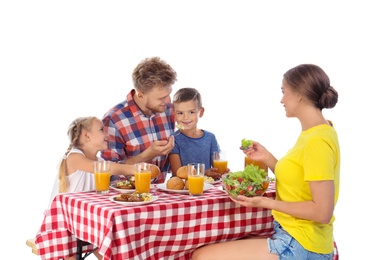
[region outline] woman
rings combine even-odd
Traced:
[[[207,259],[251,259],[255,260],[286,259],[333,259],[333,235],[334,209],[339,196],[340,151],[337,134],[331,122],[325,119],[322,113],[322,108],[332,108],[336,105],[338,98],[338,93],[330,84],[330,80],[326,74],[320,67],[310,64],[303,64],[289,70],[283,75],[282,88],[283,96],[281,102],[285,108],[286,116],[298,118],[301,124],[302,130],[294,147],[290,149],[284,157],[278,160],[263,146],[256,141],[244,153],[253,160],[263,162],[275,173],[276,181],[276,200],[265,197],[252,197],[238,196],[238,200],[231,198],[234,202],[247,207],[262,207],[272,209],[274,220],[274,234],[271,238],[256,237],[205,246],[196,250],[192,256],[192,260]]]

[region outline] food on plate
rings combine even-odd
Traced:
[[[135,189],[135,181],[134,176],[133,176],[128,179],[124,180],[120,180],[116,182],[116,188],[121,189]]]
[[[156,178],[160,175],[161,172],[160,171],[159,167],[156,165],[152,165],[152,168],[151,179]]]
[[[253,140],[248,140],[244,138],[244,139],[241,140],[241,144],[240,148],[241,150],[245,150],[249,148],[253,143]]]
[[[177,176],[178,177],[182,179],[188,179],[188,168],[187,166],[183,166],[178,169],[176,174]]]
[[[250,164],[252,165],[247,165],[243,171],[230,172],[223,177],[223,184],[224,188],[230,196],[235,197],[239,195],[243,195],[249,197],[256,196],[260,196],[264,194],[268,188],[269,182],[273,180],[272,178],[269,178],[267,172],[261,169],[257,166]]]
[[[220,179],[222,175],[223,174],[219,174],[221,173],[211,171],[207,171],[206,173],[205,171],[205,176],[207,176],[211,178],[213,178],[214,181],[216,181]]]
[[[167,189],[178,190],[183,190],[185,185],[184,181],[179,177],[176,176],[171,178],[166,182],[166,187]]]
[[[180,130],[183,130],[184,128],[184,126],[180,124],[177,124],[176,127],[177,128]]]
[[[150,193],[136,193],[136,192],[132,194],[121,194],[114,197],[113,196],[113,200],[117,201],[126,202],[137,202],[150,201],[151,199],[152,198]]]
[[[214,178],[213,178],[209,176],[204,176],[204,181],[208,183],[213,183],[215,181]]]

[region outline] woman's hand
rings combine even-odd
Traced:
[[[264,162],[266,158],[266,154],[269,152],[265,149],[266,148],[259,143],[255,141],[253,141],[253,144],[243,151],[244,154],[251,159],[255,161],[259,161]]]
[[[253,145],[251,145],[248,149],[244,150],[243,151],[243,152],[246,156],[252,160],[261,162],[265,164],[274,173],[275,166],[277,162],[277,160],[264,146],[259,143],[255,141],[253,141]]]
[[[236,203],[242,206],[251,207],[264,207],[264,201],[268,199],[270,199],[269,198],[261,196],[248,197],[241,195],[240,195],[236,198],[230,196],[231,200],[232,200]]]

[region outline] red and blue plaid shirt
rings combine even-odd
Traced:
[[[106,160],[118,162],[125,162],[127,158],[133,157],[141,153],[149,147],[154,140],[167,140],[170,135],[174,132],[175,124],[174,113],[172,104],[168,104],[165,112],[161,113],[157,113],[149,117],[143,114],[139,107],[135,104],[133,97],[135,90],[131,90],[131,92],[127,95],[127,99],[110,109],[103,117],[104,131],[106,133],[108,142],[108,149],[102,151],[101,156]],[[161,172],[165,173],[169,171],[169,164],[167,156],[159,156],[152,159],[151,163],[156,164],[161,170]]]

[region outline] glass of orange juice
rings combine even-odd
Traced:
[[[260,168],[266,171],[267,173],[268,171],[268,166],[261,162],[257,161],[255,161],[246,156],[245,157],[245,162],[244,160],[245,164],[244,162],[245,168],[247,164],[248,165],[252,164],[259,167]]]
[[[136,163],[135,166],[136,169],[135,174],[135,186],[136,192],[141,193],[149,193],[150,191],[151,183],[152,165],[153,164],[141,162],[143,163]]]
[[[198,196],[203,194],[204,184],[204,180],[205,164],[201,163],[190,163],[187,165],[188,171],[188,185],[189,195],[194,196]]]
[[[222,174],[226,173],[228,165],[227,154],[227,152],[225,151],[220,151],[218,152],[213,152],[213,167],[218,169],[218,173]]]
[[[102,194],[106,194],[109,192],[110,178],[111,174],[110,161],[95,161],[94,164],[94,174],[95,182],[96,192]]]

